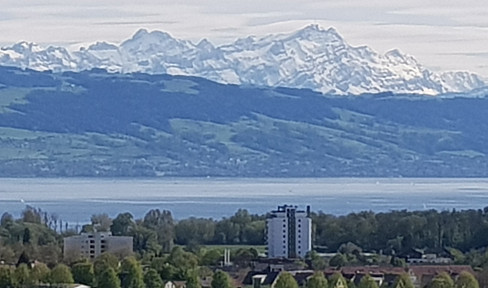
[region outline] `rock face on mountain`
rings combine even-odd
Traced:
[[[425,68],[413,57],[394,50],[382,55],[365,46],[351,47],[334,28],[324,29],[316,25],[311,25],[289,34],[271,35],[260,38],[252,36],[236,40],[235,42],[217,47],[205,39],[196,44],[189,41],[176,39],[167,33],[158,31],[149,32],[143,29],[139,30],[134,36],[118,45],[100,42],[76,51],[69,51],[65,48],[51,46],[43,48],[33,43],[21,42],[9,47],[5,47],[0,50],[0,65],[42,70],[63,71],[79,71],[100,68],[108,71],[125,73],[140,72],[155,74],[191,75],[198,76],[222,83],[242,84],[261,86],[279,86],[297,88],[307,88],[325,93],[344,94],[355,94],[391,91],[397,93],[417,93],[433,95],[450,92],[464,92],[485,86],[484,82],[477,75],[467,72],[454,72],[436,73]]]

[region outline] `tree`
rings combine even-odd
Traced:
[[[119,261],[116,256],[110,253],[103,253],[95,259],[94,264],[94,268],[95,278],[98,278],[99,275],[108,268],[110,267],[111,268],[115,271],[117,271]]]
[[[298,285],[292,274],[291,274],[287,272],[282,272],[279,276],[276,282],[275,287],[276,288],[298,288]]]
[[[0,243],[0,259],[4,260],[7,263],[12,263],[16,261],[17,259],[15,255],[15,253],[12,247],[6,246],[2,246]],[[1,235],[0,237],[1,239]]]
[[[196,268],[198,264],[198,260],[196,256],[189,252],[184,251],[181,247],[174,247],[168,257],[168,263],[176,268],[176,272],[173,276],[175,280],[184,280],[186,277],[186,271]]]
[[[249,266],[252,261],[258,258],[258,253],[256,249],[252,248],[240,248],[232,252],[232,261],[233,263],[242,267]]]
[[[23,263],[22,262],[15,270],[13,276],[14,281],[18,286],[19,287],[27,287],[31,285],[32,281],[29,268],[28,268],[27,264]]]
[[[129,235],[129,231],[134,224],[135,226],[134,218],[133,220],[133,215],[127,212],[125,213],[118,214],[116,218],[114,219],[110,228],[111,231],[114,236],[124,236]]]
[[[175,227],[175,238],[177,243],[183,245],[187,245],[191,243],[205,244],[210,242],[214,239],[215,233],[215,228],[216,222],[210,219],[203,219],[191,217],[188,219],[184,219],[179,221]]]
[[[200,282],[199,281],[198,276],[195,270],[192,270],[187,273],[186,282],[186,288],[201,288]]]
[[[144,226],[157,232],[158,241],[162,248],[163,252],[169,252],[173,247],[174,238],[175,234],[174,222],[170,211],[164,210],[162,212],[158,209],[153,209],[148,212],[145,216],[143,222]]]
[[[73,277],[69,267],[63,264],[58,264],[58,265],[54,267],[51,271],[50,276],[50,283],[53,284],[70,284],[74,283]]]
[[[31,241],[31,234],[30,229],[26,227],[24,230],[23,238],[23,242],[24,246],[25,244],[29,244]]]
[[[330,283],[329,286],[331,288],[349,288],[345,279],[342,275],[341,273],[336,273],[332,275],[329,282]]]
[[[316,271],[321,271],[325,269],[327,265],[325,259],[319,255],[316,251],[310,251],[306,256],[306,260],[310,261],[311,268]]]
[[[42,211],[40,210],[30,206],[27,206],[22,212],[22,218],[23,222],[27,222],[32,223],[41,224],[42,215],[41,217]]]
[[[464,271],[460,273],[455,283],[455,288],[479,288],[479,284],[475,277],[470,273],[466,271]]]
[[[0,219],[0,226],[6,228],[8,228],[8,226],[13,224],[14,220],[13,216],[9,213],[5,212],[6,213],[3,213]]]
[[[108,215],[108,214],[103,213],[101,214],[95,214],[91,216],[91,219],[92,225],[96,230],[97,231],[101,231],[105,232],[106,231],[110,231],[110,228],[112,224],[112,220]]]
[[[121,270],[119,274],[121,281],[121,288],[143,288],[144,286],[143,274],[141,266],[137,260],[133,257],[126,257],[122,262],[121,266]]]
[[[144,276],[144,282],[146,286],[146,288],[163,288],[164,286],[163,282],[160,276],[157,271],[153,268],[149,268],[151,269],[148,269]],[[187,287],[188,288],[188,284]]]
[[[229,275],[225,272],[220,270],[216,272],[215,271],[211,284],[211,288],[231,288],[232,286],[231,281]]]
[[[323,272],[315,272],[308,280],[306,284],[306,288],[328,288],[328,283],[326,278],[325,277]]]
[[[31,271],[31,275],[32,281],[36,284],[49,283],[50,270],[46,264],[42,263],[36,263],[34,267],[33,267]]]
[[[414,286],[409,275],[406,273],[401,273],[396,279],[392,287],[393,288],[414,288]]]
[[[0,287],[4,288],[13,287],[14,285],[14,280],[12,276],[12,269],[6,266],[0,266]]]
[[[429,287],[430,288],[454,288],[454,283],[451,277],[445,272],[441,272],[441,273],[434,277],[432,281],[430,282]]]
[[[117,276],[113,268],[109,267],[105,267],[107,268],[99,273],[101,274],[97,278],[97,287],[104,288],[120,288],[120,280]]]
[[[392,266],[397,267],[406,267],[406,263],[404,259],[403,258],[392,256],[394,257],[392,257],[390,262]]]
[[[378,285],[370,275],[364,275],[361,279],[359,283],[359,284],[358,288],[379,288]]]
[[[74,278],[75,283],[83,284],[89,286],[93,286],[95,282],[95,276],[93,264],[89,262],[80,262],[82,263],[77,263],[73,265],[72,270],[73,280]]]
[[[215,265],[219,264],[223,257],[222,251],[219,249],[212,249],[205,251],[205,252],[203,256],[202,256],[200,261],[201,265],[208,266]]]
[[[345,266],[347,263],[347,259],[344,254],[338,253],[332,257],[329,261],[330,266],[339,267]]]

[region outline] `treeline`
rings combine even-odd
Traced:
[[[0,221],[0,259],[16,260],[24,250],[38,258],[47,259],[47,263],[56,264],[61,257],[62,238],[82,232],[97,231],[110,231],[115,235],[133,236],[134,240],[134,251],[142,257],[158,256],[170,252],[175,245],[186,246],[189,250],[196,251],[199,246],[212,245],[265,245],[266,215],[254,215],[243,209],[238,210],[233,216],[221,219],[188,218],[176,221],[170,211],[157,209],[151,210],[141,219],[136,219],[131,213],[121,213],[113,219],[106,214],[92,215],[90,224],[72,229],[63,220],[28,206],[18,220],[7,213],[3,214]],[[341,252],[346,247],[358,247],[353,249],[398,257],[409,253],[414,249],[421,249],[427,253],[448,254],[459,264],[469,264],[482,267],[488,264],[488,253],[484,253],[488,245],[488,207],[482,210],[444,211],[429,210],[425,211],[396,211],[381,213],[367,212],[353,213],[342,216],[329,215],[321,212],[312,213],[313,233],[312,238],[315,249],[322,252]]]
[[[121,260],[114,255],[109,253],[102,254],[93,261],[81,260],[71,263],[70,267],[64,264],[58,264],[51,269],[45,263],[20,263],[16,266],[0,265],[0,288],[66,287],[73,283],[83,284],[91,287],[106,288],[164,288],[164,282],[176,279],[186,281],[186,288],[201,288],[200,278],[205,275],[214,277],[210,285],[214,288],[231,288],[231,280],[227,273],[220,271],[203,274],[194,258],[186,259],[187,253],[176,247],[167,258],[156,258],[151,262],[142,262],[131,256],[125,258]],[[178,266],[173,274],[169,273],[167,266],[175,267],[176,263]]]
[[[442,211],[431,210],[421,211],[394,211],[382,213],[368,212],[353,213],[343,216],[335,216],[321,212],[312,213],[313,233],[313,245],[325,252],[337,252],[342,244],[353,243],[365,251],[396,255],[409,253],[413,249],[423,249],[427,252],[434,253],[442,253],[449,249],[456,249],[463,253],[476,249],[483,249],[488,246],[488,207],[482,210]],[[111,222],[108,218],[104,229],[109,230],[115,235],[125,235],[139,237],[141,233],[146,235],[152,231],[156,233],[149,239],[156,239],[164,251],[168,251],[173,244],[182,245],[208,245],[212,244],[231,245],[266,245],[266,215],[254,215],[241,208],[233,216],[219,220],[199,218],[191,218],[175,221],[169,211],[150,210],[143,219],[136,219],[129,213],[120,214]],[[100,225],[97,217],[109,217],[105,215],[95,215],[91,225]],[[88,225],[84,230],[92,228]],[[141,251],[146,249],[139,247]]]
[[[322,213],[313,214],[313,224],[315,228],[314,245],[326,247],[328,251],[336,251],[344,243],[353,242],[364,250],[388,253],[405,253],[415,248],[427,250],[434,253],[440,253],[446,248],[453,248],[465,252],[475,249],[488,247],[488,207],[482,210],[442,211],[431,210],[410,212],[405,210],[382,213],[367,212],[353,213],[339,217]]]

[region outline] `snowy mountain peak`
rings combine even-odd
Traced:
[[[305,39],[313,41],[326,41],[330,42],[337,41],[342,42],[344,41],[341,35],[332,27],[326,30],[318,25],[316,24],[311,24],[296,32],[291,36],[295,38]]]
[[[105,42],[96,42],[96,43],[89,46],[88,49],[89,50],[115,50],[119,48],[116,45]]]
[[[132,37],[132,39],[135,39],[143,37],[148,34],[149,34],[148,30],[144,28],[142,28],[137,31],[136,32]]]
[[[436,73],[422,66],[415,58],[396,49],[389,51],[383,55],[374,51],[366,46],[354,47],[348,44],[334,28],[325,29],[319,25],[313,24],[287,34],[275,34],[262,37],[251,36],[238,39],[232,43],[215,46],[205,38],[196,45],[189,41],[176,39],[166,32],[140,29],[129,39],[118,45],[101,42],[95,43],[86,48],[71,52],[62,47],[50,46],[46,48],[25,41],[0,49],[0,65],[13,66],[38,70],[69,71],[78,71],[96,68],[105,69],[112,72],[128,72],[163,73],[198,76],[222,83],[245,84],[264,86],[282,86],[298,88],[308,88],[326,93],[355,94],[390,91],[398,93],[413,93],[436,94],[450,92],[463,92],[486,86],[479,76],[468,72],[452,72]]]
[[[22,41],[15,44],[10,47],[2,48],[2,50],[11,50],[13,51],[21,54],[26,53],[30,53],[42,51],[42,48],[37,44],[32,42]]]
[[[215,48],[213,44],[205,38],[201,40],[197,45],[197,47],[201,49],[212,50]]]

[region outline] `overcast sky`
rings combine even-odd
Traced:
[[[23,40],[44,44],[60,44],[73,47],[102,40],[118,43],[128,38],[140,28],[166,31],[175,37],[197,42],[203,38],[207,38],[216,45],[249,35],[262,36],[269,33],[287,33],[313,23],[318,24],[325,28],[334,27],[353,46],[366,45],[382,53],[395,48],[414,56],[423,64],[434,70],[469,70],[488,77],[488,2],[484,0],[346,0],[219,0],[77,0],[0,0],[0,46],[5,46]]]

